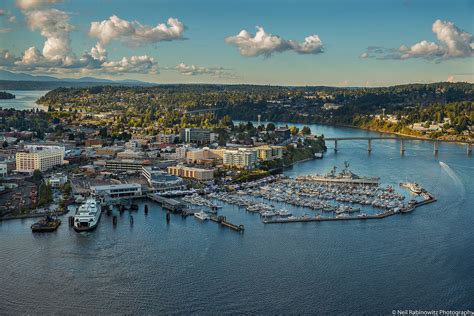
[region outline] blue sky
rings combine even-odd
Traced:
[[[197,0],[193,1],[109,0],[24,0],[10,1],[0,3],[0,51],[9,51],[9,58],[0,59],[0,67],[7,70],[35,73],[47,73],[60,77],[78,77],[87,75],[117,79],[131,78],[161,83],[241,83],[299,85],[376,86],[415,82],[454,81],[474,81],[474,68],[472,36],[474,32],[474,1],[394,1],[221,1]],[[137,30],[142,26],[154,27],[158,24],[167,23],[168,17],[177,18],[186,28],[166,41],[157,37],[145,39],[123,33],[108,37],[90,36],[91,22],[107,21],[114,14]],[[50,20],[65,17],[71,29],[65,32],[58,30],[47,21],[37,22],[38,18],[50,10],[55,10]],[[45,54],[44,48],[49,32],[51,37],[58,38],[66,44],[53,54]],[[264,28],[264,35],[271,43],[255,42],[256,25]],[[102,39],[101,46],[107,53],[100,59],[89,51]],[[37,47],[30,59],[22,58],[29,47]],[[85,52],[91,55],[88,62],[78,61]],[[438,29],[445,41],[432,31],[436,20]],[[147,56],[133,61],[120,61],[133,56]],[[312,35],[318,36],[305,45],[305,38]],[[249,36],[237,36],[241,30],[246,30]],[[457,41],[453,47],[447,47],[453,39]],[[414,46],[425,40],[426,46]],[[371,45],[380,49],[367,50]],[[406,49],[399,49],[402,44],[406,45]],[[102,28],[98,33],[108,31]]]

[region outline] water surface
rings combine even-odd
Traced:
[[[380,176],[383,183],[398,186],[399,182],[409,180],[418,182],[438,198],[438,202],[417,209],[411,214],[392,216],[382,220],[340,222],[298,223],[283,225],[263,225],[258,217],[234,206],[227,206],[220,211],[232,222],[245,225],[245,234],[240,234],[221,227],[212,222],[201,222],[191,217],[172,216],[170,224],[165,222],[165,212],[155,204],[143,201],[138,212],[134,212],[134,225],[130,227],[128,211],[123,214],[114,229],[111,218],[104,213],[97,231],[79,234],[68,227],[66,218],[57,232],[50,234],[32,234],[29,228],[34,219],[0,222],[0,313],[214,313],[251,313],[390,314],[393,309],[473,309],[474,277],[474,210],[470,197],[474,196],[474,166],[472,158],[467,156],[463,146],[451,144],[441,145],[439,155],[433,156],[431,142],[411,141],[406,144],[406,154],[401,158],[398,143],[392,140],[372,142],[373,152],[368,156],[365,141],[340,142],[338,154],[330,148],[323,159],[300,163],[285,172],[289,176],[326,172],[334,165],[342,167],[344,161],[349,161],[354,172],[363,175]],[[312,132],[323,133],[328,137],[378,135],[367,131],[311,125]],[[143,213],[144,202],[150,206],[148,216]]]

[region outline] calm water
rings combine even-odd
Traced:
[[[394,141],[373,142],[373,154],[367,155],[365,142],[340,143],[337,155],[330,148],[324,159],[301,163],[286,172],[290,176],[326,171],[336,164],[340,167],[346,159],[355,173],[382,177],[383,182],[397,186],[400,181],[410,180],[418,182],[438,197],[438,202],[418,209],[410,214],[390,217],[380,221],[303,223],[283,225],[263,225],[258,217],[232,206],[225,207],[221,212],[232,222],[245,225],[247,231],[243,235],[218,227],[216,223],[172,216],[170,224],[165,222],[165,212],[151,202],[148,216],[144,215],[142,202],[139,212],[133,213],[135,225],[130,227],[126,211],[115,228],[110,217],[104,214],[97,231],[80,235],[68,227],[66,218],[57,232],[49,234],[32,234],[29,228],[33,220],[17,220],[0,223],[0,313],[52,313],[56,312],[91,313],[253,313],[390,314],[393,309],[473,309],[474,277],[474,208],[469,197],[474,197],[474,164],[472,158],[466,156],[465,147],[454,145],[441,145],[439,156],[434,158],[430,143],[417,141],[409,142],[405,157],[400,157],[398,144]],[[361,136],[375,133],[350,129],[311,126],[313,132],[324,133],[327,137],[347,135]]]
[[[49,91],[35,90],[8,90],[6,91],[13,94],[17,97],[14,99],[4,100],[0,100],[0,107],[5,108],[13,108],[17,110],[36,109],[44,109],[46,108],[35,103],[41,96],[45,95]]]

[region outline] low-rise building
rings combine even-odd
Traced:
[[[149,165],[149,161],[145,160],[119,159],[115,160],[110,160],[106,161],[106,166],[105,164],[106,169],[114,171],[134,171],[141,172],[143,166]]]
[[[291,133],[289,128],[285,127],[279,127],[274,130],[275,136],[279,138],[281,140],[285,140],[290,138],[291,137]]]
[[[67,175],[61,174],[56,174],[52,176],[47,180],[47,181],[50,186],[54,188],[57,188],[67,183],[68,179]]]
[[[214,169],[205,169],[193,167],[190,167],[182,165],[178,165],[174,166],[171,166],[167,168],[169,174],[185,178],[190,178],[195,179],[201,181],[208,181],[213,179],[214,175]]]
[[[0,162],[0,178],[3,178],[7,176],[8,175],[8,171],[7,164],[5,163]]]
[[[127,198],[138,197],[142,196],[141,184],[131,183],[129,184],[117,184],[111,185],[91,186],[91,193],[96,196],[100,198]]]
[[[182,190],[186,188],[186,186],[181,178],[177,176],[166,173],[168,172],[163,171],[158,168],[154,167],[144,166],[142,170],[142,174],[147,180],[149,184],[153,189],[153,191],[161,191],[178,190]]]
[[[161,144],[163,143],[168,144],[172,144],[178,136],[173,134],[158,134],[156,137],[156,142]]]
[[[85,142],[85,146],[88,147],[102,147],[104,141],[100,139],[86,139]]]

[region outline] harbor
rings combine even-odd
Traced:
[[[157,203],[167,214],[165,220],[170,221],[170,213],[178,214],[185,218],[189,216],[193,216],[200,221],[210,220],[230,229],[240,232],[244,231],[243,225],[230,223],[225,216],[219,215],[219,210],[226,204],[235,205],[249,213],[259,214],[262,224],[346,221],[360,220],[383,219],[393,215],[410,213],[418,207],[435,202],[437,198],[416,183],[405,182],[400,184],[400,188],[408,191],[409,195],[398,192],[395,187],[389,185],[381,186],[379,177],[360,176],[349,170],[349,162],[344,162],[344,167],[340,173],[336,173],[336,165],[325,175],[304,175],[293,178],[280,175],[272,176],[238,185],[223,187],[208,193],[204,191],[200,195],[195,191],[180,191],[175,193],[173,199],[164,194],[149,193],[144,197],[153,203]],[[122,213],[125,210],[137,210],[138,206],[129,199],[121,199],[109,203],[105,202],[101,207],[108,210],[108,215],[114,206]],[[305,210],[303,214],[297,212],[294,214],[287,209],[294,207]],[[144,212],[148,212],[147,204]],[[129,222],[133,225],[133,219]]]
[[[469,209],[469,197],[472,193],[471,163],[456,147],[448,152],[441,151],[438,160],[431,156],[427,159],[424,153],[432,150],[431,145],[420,142],[401,159],[395,146],[377,142],[377,149],[369,157],[364,153],[366,143],[355,144],[353,151],[346,147],[337,154],[330,150],[323,159],[303,162],[285,170],[282,175],[244,183],[230,183],[220,190],[194,196],[191,189],[186,195],[170,194],[170,198],[183,202],[187,209],[197,213],[203,209],[210,219],[202,220],[190,213],[186,217],[170,211],[170,221],[166,220],[168,211],[145,196],[129,199],[118,199],[109,203],[111,210],[104,209],[96,231],[78,233],[68,226],[67,217],[75,214],[74,209],[59,217],[63,222],[54,233],[32,233],[30,228],[39,218],[6,221],[0,222],[0,236],[4,256],[1,264],[14,273],[6,275],[4,300],[11,310],[22,313],[12,302],[19,299],[23,305],[42,300],[39,312],[61,312],[55,304],[47,299],[52,295],[62,297],[65,304],[82,313],[91,312],[77,297],[77,292],[91,293],[97,298],[88,305],[98,310],[107,305],[113,313],[168,313],[175,309],[154,302],[156,297],[178,297],[180,293],[197,299],[196,292],[214,298],[226,305],[242,301],[241,313],[254,313],[265,310],[273,313],[288,312],[286,299],[297,302],[331,298],[333,290],[343,294],[335,301],[345,307],[335,311],[342,312],[349,309],[359,312],[358,304],[348,303],[348,295],[380,315],[385,308],[367,296],[379,296],[386,302],[397,303],[401,298],[385,286],[373,287],[377,276],[384,285],[398,275],[406,275],[424,288],[429,288],[435,295],[403,285],[398,293],[405,299],[419,297],[425,302],[434,304],[443,298],[443,291],[437,286],[430,287],[427,279],[448,280],[453,270],[469,270],[469,253],[464,252],[466,233],[457,234],[452,232],[469,232],[473,216]],[[296,217],[336,217],[337,213],[296,205],[313,201],[334,206],[345,205],[362,211],[350,213],[351,218],[361,214],[374,215],[388,210],[369,205],[321,198],[337,194],[330,190],[348,191],[347,198],[359,196],[361,202],[366,186],[326,185],[312,181],[297,181],[298,177],[326,174],[337,166],[336,174],[342,172],[344,161],[349,161],[352,172],[360,176],[379,177],[379,194],[383,193],[388,186],[405,198],[394,202],[407,204],[412,198],[424,204],[422,195],[411,194],[410,189],[401,187],[399,183],[416,182],[438,200],[416,208],[409,213],[399,213],[379,219],[355,220],[302,221],[285,224],[266,224],[258,211],[247,211],[245,207],[215,199],[213,195],[249,202],[249,206],[263,203],[273,208],[273,213],[284,209]],[[243,234],[212,221],[211,215],[224,216],[231,223],[246,226]],[[350,275],[359,286],[331,283],[335,274]],[[297,188],[307,186],[319,191],[328,191],[312,198],[304,196]],[[43,285],[33,292],[25,291],[33,282],[39,282],[44,277],[48,278],[47,294]],[[257,278],[262,285],[248,301],[244,294]],[[446,287],[458,288],[460,282],[466,291],[472,288],[470,280],[447,282]],[[284,288],[292,285],[296,281],[302,290],[289,294]],[[141,310],[137,298],[146,296],[149,309]],[[307,304],[297,303],[299,313],[312,313]],[[230,297],[223,288],[233,283],[237,292]],[[260,299],[269,294],[283,298],[268,303]],[[199,311],[214,307],[215,303],[199,300],[204,305]],[[216,215],[201,199],[218,206]],[[375,272],[368,279],[360,273],[361,269]],[[319,306],[326,313],[335,313],[322,302]],[[181,313],[195,304],[185,300]],[[54,262],[54,268],[37,262],[44,262],[45,258]],[[258,195],[266,192],[267,197],[273,195],[279,200],[270,200]],[[293,201],[282,200],[293,189]],[[120,287],[123,291],[110,291],[110,283]],[[83,266],[95,267],[92,276]],[[470,301],[467,294],[461,297],[467,305]],[[367,193],[375,191],[375,186],[368,185]],[[403,268],[396,264],[400,260],[406,263]],[[188,198],[204,205],[188,203]],[[418,156],[413,155],[415,150],[424,152]],[[448,242],[444,247],[438,247],[441,241]],[[71,286],[63,287],[66,278]],[[138,205],[138,210],[132,210],[132,204]],[[304,284],[320,284],[316,288]],[[215,311],[225,313],[226,307]],[[281,217],[275,216],[266,220],[275,220]],[[75,208],[85,201],[77,201]],[[205,286],[213,279],[213,286]],[[368,292],[360,293],[361,286]],[[271,264],[261,258],[270,258]],[[264,289],[274,289],[270,294]],[[38,308],[35,302],[30,308]]]

